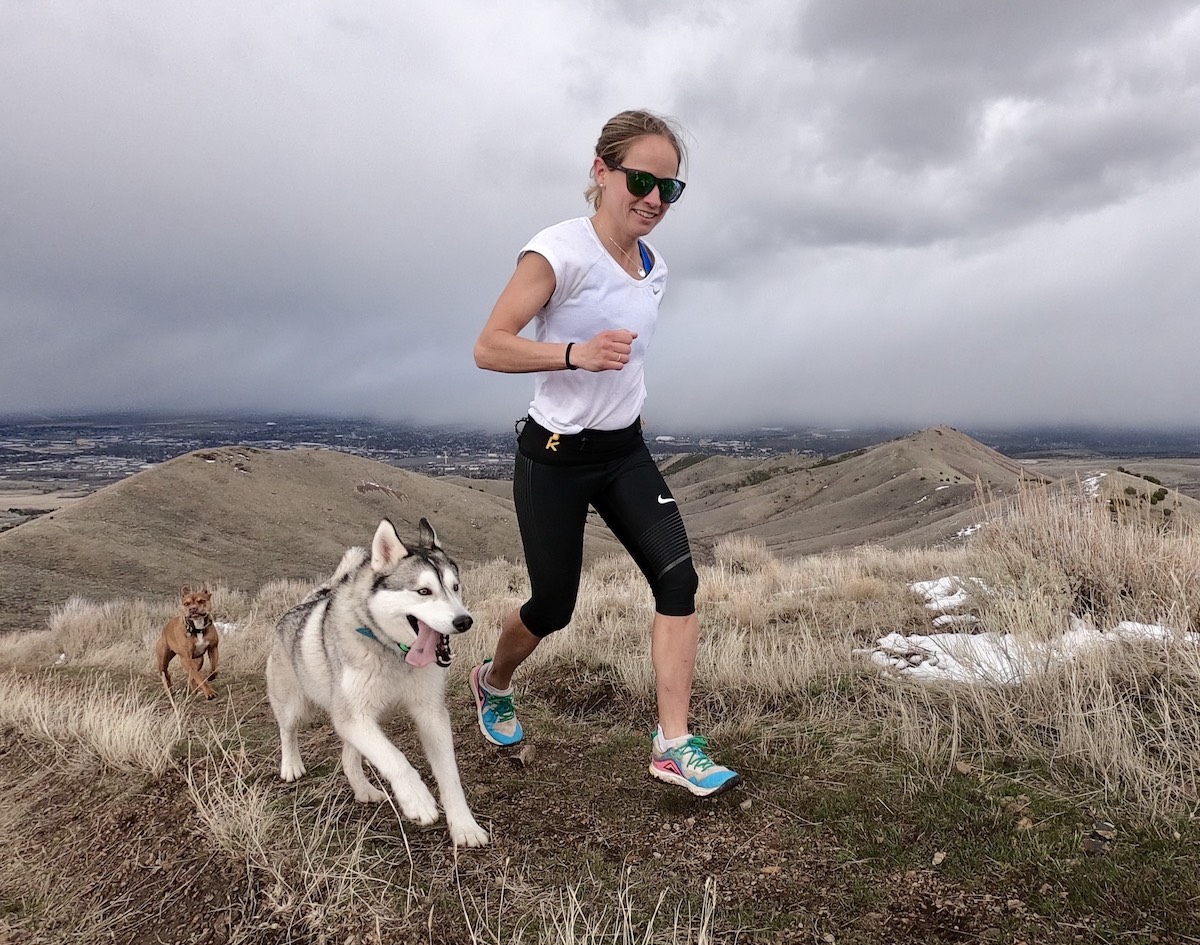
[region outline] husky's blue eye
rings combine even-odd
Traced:
[[[423,596],[428,596],[432,594],[431,590],[427,588],[419,588],[417,593]]]

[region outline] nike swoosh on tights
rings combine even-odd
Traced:
[[[657,498],[658,503],[661,504],[675,503],[676,501],[674,498],[670,497],[665,498],[660,495]]]

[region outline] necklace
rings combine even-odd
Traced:
[[[615,239],[610,236],[608,238],[613,245],[619,250],[637,271],[639,278],[646,278],[646,271],[644,266],[638,264],[620,245]]]

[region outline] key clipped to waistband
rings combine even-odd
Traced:
[[[610,461],[628,455],[643,442],[640,418],[628,427],[617,430],[596,430],[586,429],[575,434],[562,434],[548,430],[528,416],[517,421],[519,453],[530,460],[551,465],[580,465]]]

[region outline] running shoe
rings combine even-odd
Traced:
[[[709,796],[723,792],[740,783],[740,777],[735,771],[711,761],[706,752],[707,739],[701,736],[692,736],[683,744],[660,753],[655,745],[652,749],[652,758],[649,768],[650,775],[665,782],[683,787],[695,796]]]
[[[479,726],[482,733],[487,740],[498,746],[510,746],[523,740],[523,732],[520,722],[516,719],[512,695],[496,695],[487,691],[483,686],[480,677],[484,669],[491,661],[490,659],[472,669],[469,676],[469,682],[475,701]]]

